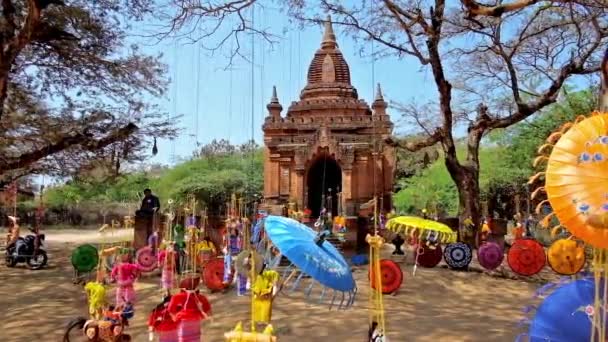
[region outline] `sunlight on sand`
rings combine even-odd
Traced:
[[[392,342],[415,341],[497,341],[513,341],[520,332],[516,325],[522,317],[521,308],[530,302],[537,284],[491,277],[477,272],[455,272],[439,267],[432,269],[419,268],[414,279],[411,265],[402,265],[406,281],[396,296],[385,296],[388,336]],[[47,232],[50,249],[50,267],[40,271],[30,271],[22,267],[11,269],[2,266],[0,273],[0,321],[4,323],[0,333],[0,340],[4,342],[33,341],[60,341],[64,326],[70,319],[87,313],[86,300],[81,287],[72,284],[72,268],[68,259],[74,242],[81,243],[95,239],[95,232],[63,231],[59,233]],[[360,289],[354,307],[345,311],[328,310],[329,305],[312,303],[319,298],[321,288],[313,289],[312,300],[306,301],[301,292],[281,294],[276,299],[273,311],[273,324],[279,341],[290,342],[317,341],[321,338],[330,338],[336,342],[364,341],[368,326],[368,292],[367,269],[357,268],[354,274]],[[224,294],[210,294],[209,298],[213,306],[214,318],[203,325],[205,341],[221,342],[224,332],[232,329],[239,320],[246,324],[249,316],[249,298],[236,296],[235,290]],[[145,342],[148,336],[146,322],[149,311],[160,300],[160,276],[148,275],[137,284],[138,298],[135,317],[127,331],[138,341]]]

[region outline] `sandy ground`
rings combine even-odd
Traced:
[[[416,276],[412,277],[412,265],[402,263],[406,281],[397,295],[385,297],[388,336],[391,342],[420,341],[444,341],[448,342],[467,341],[513,341],[521,331],[517,325],[522,316],[521,308],[531,302],[532,294],[540,284],[494,277],[480,272],[455,272],[442,267],[431,269],[418,268]],[[39,271],[31,271],[22,266],[12,269],[0,265],[0,342],[20,341],[60,341],[64,326],[70,319],[87,313],[85,297],[81,286],[72,285],[73,270],[68,258],[75,244],[100,240],[96,231],[69,231],[46,231],[50,263],[47,268]],[[280,341],[287,342],[319,341],[330,338],[336,342],[365,341],[368,324],[368,285],[366,268],[358,268],[354,274],[360,289],[354,307],[345,311],[328,310],[329,305],[312,303],[297,293],[277,297],[273,312],[273,323]],[[214,320],[204,323],[205,341],[218,342],[223,341],[223,334],[241,320],[245,323],[250,314],[248,297],[237,297],[233,290],[224,294],[208,294],[214,313]],[[159,290],[160,278],[156,275],[145,276],[137,285],[138,297],[135,316],[128,330],[137,342],[147,342],[146,315],[160,298]]]

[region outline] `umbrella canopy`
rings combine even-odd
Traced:
[[[608,202],[608,113],[594,115],[576,123],[560,137],[553,148],[548,160],[545,178],[545,188],[549,202],[561,224],[567,228],[574,236],[595,247],[604,249],[608,248]]]
[[[205,267],[203,270],[202,277],[204,281],[205,286],[209,289],[213,291],[222,290],[226,288],[230,284],[232,280],[232,275],[229,275],[227,282],[224,282],[225,270],[224,264],[224,260],[220,259],[213,259],[205,265]]]
[[[404,276],[402,271],[399,265],[393,261],[388,259],[381,259],[380,262],[380,268],[381,278],[382,292],[385,294],[389,294],[394,292],[399,289],[402,284]],[[376,280],[375,273],[373,267],[370,267],[369,277],[372,289],[376,289]]]
[[[567,239],[559,239],[551,245],[547,252],[547,257],[548,263],[552,270],[557,273],[563,275],[572,275],[577,273],[584,267],[586,259],[584,248],[582,245],[573,240]]]
[[[329,242],[319,237],[315,231],[293,219],[275,216],[268,216],[265,220],[265,231],[271,241],[287,259],[303,272],[328,288],[344,292],[354,291],[356,286],[349,266],[336,248]]]
[[[425,240],[431,240],[443,243],[452,243],[457,241],[457,233],[455,232],[448,226],[438,222],[417,217],[409,216],[398,216],[400,217],[391,218],[386,225],[387,229],[399,233],[410,235],[418,234],[418,238]]]
[[[488,270],[493,270],[500,266],[504,258],[504,253],[502,249],[499,245],[493,242],[485,242],[478,250],[478,255],[477,253],[478,260],[481,266]]]
[[[530,324],[528,335],[530,342],[539,342],[549,341],[556,342],[591,341],[592,325],[592,318],[588,315],[593,313],[594,297],[595,287],[594,280],[590,278],[585,278],[568,283],[558,288],[545,299],[538,308]]]
[[[157,258],[154,254],[154,249],[150,246],[144,246],[137,251],[136,255],[136,259],[137,263],[140,267],[143,272],[152,272],[157,266]]]
[[[445,248],[444,253],[444,259],[448,266],[454,269],[462,269],[467,268],[472,260],[472,251],[469,245],[461,242],[448,244]]]
[[[77,247],[72,253],[71,258],[71,262],[74,268],[77,272],[84,273],[92,271],[98,264],[99,260],[99,256],[97,248],[90,244],[85,244]]]
[[[513,243],[507,255],[507,261],[512,271],[518,274],[526,276],[530,276],[540,272],[545,265],[546,261],[546,258],[543,246],[535,240],[531,239],[518,239]]]

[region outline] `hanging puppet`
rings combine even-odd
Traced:
[[[180,292],[172,296],[167,309],[173,319],[177,325],[177,339],[172,341],[179,342],[200,342],[202,334],[200,322],[208,318],[211,314],[211,306],[207,299],[204,295],[200,294],[197,288],[200,282],[200,277],[194,278],[186,278],[180,284]]]
[[[177,253],[175,249],[175,242],[169,241],[165,250],[163,250],[159,253],[158,258],[159,264],[161,268],[161,287],[166,296],[170,296],[171,292],[175,285],[175,278],[177,259]]]
[[[172,296],[165,296],[162,302],[153,309],[148,319],[149,337],[149,341],[154,341],[154,334],[156,333],[159,338],[158,342],[174,342],[178,340],[177,333],[177,324],[173,319],[168,310],[168,307]]]
[[[261,273],[257,275],[251,288],[253,296],[253,310],[254,320],[256,324],[270,324],[272,313],[272,303],[278,291],[277,283],[280,277],[276,271],[272,270],[266,270],[263,266]]]
[[[103,309],[107,303],[106,302],[106,287],[104,281],[104,277],[103,266],[98,267],[97,273],[95,281],[88,282],[84,287],[87,299],[89,310],[89,314],[92,319],[101,319],[103,311]]]
[[[227,244],[228,242],[227,251],[229,255],[228,264],[224,266],[227,270],[231,269],[231,264],[233,259],[239,254],[242,249],[242,239],[240,234],[239,225],[240,223],[237,221],[232,221],[229,226],[231,233],[228,239]],[[242,275],[237,275],[236,279],[237,291],[237,295],[241,296],[245,295],[247,286],[247,277]],[[230,272],[225,272],[225,275],[230,274]]]
[[[132,262],[131,251],[128,249],[124,249],[120,256],[120,262],[112,268],[111,277],[118,285],[116,292],[116,305],[118,306],[127,304],[131,304],[135,302],[135,293],[134,284],[140,274],[140,267],[136,264]]]

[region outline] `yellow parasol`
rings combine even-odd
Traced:
[[[558,133],[559,139],[555,144],[548,159],[545,177],[545,189],[547,197],[555,215],[559,220],[561,225],[565,227],[575,236],[595,247],[604,249],[608,248],[608,114],[594,113],[592,117],[581,119],[562,133]]]
[[[457,233],[455,232],[448,226],[438,222],[417,217],[409,216],[398,216],[387,221],[386,228],[392,231],[412,236],[412,235],[417,234],[420,239],[426,240],[432,238],[438,242],[443,243],[452,243],[457,241]]]

